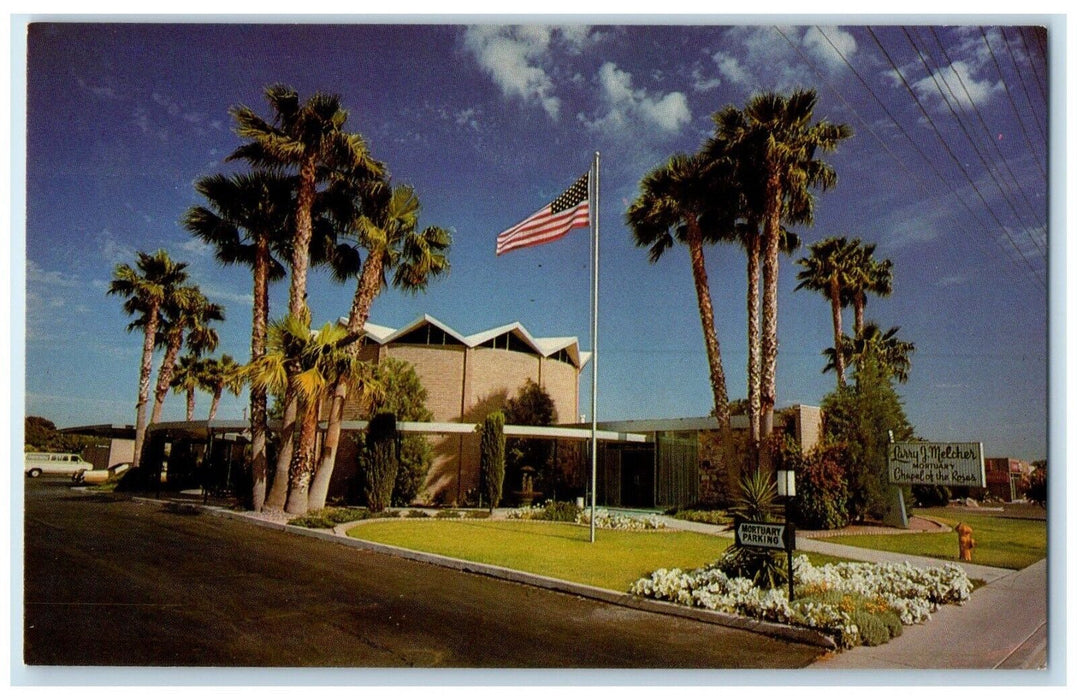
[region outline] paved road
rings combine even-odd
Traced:
[[[648,613],[282,533],[223,518],[186,513],[117,496],[76,494],[60,482],[27,481],[25,531],[24,659],[29,665],[552,668],[800,668],[820,657],[819,648],[684,619]]]

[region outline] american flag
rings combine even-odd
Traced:
[[[561,238],[571,230],[589,225],[589,204],[588,191],[589,173],[582,176],[569,188],[550,203],[524,220],[499,234],[497,238],[496,255],[500,255],[514,249],[535,246]]]

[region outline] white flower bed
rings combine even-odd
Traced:
[[[789,603],[786,589],[759,589],[748,579],[727,577],[715,564],[688,572],[677,569],[661,569],[633,584],[628,592],[632,594],[764,620],[805,626],[835,636],[838,643],[848,647],[859,643],[859,632],[848,611],[841,606],[804,599]],[[800,555],[794,560],[794,584],[797,589],[859,594],[870,599],[882,598],[899,616],[903,625],[925,622],[939,606],[949,603],[963,604],[970,596],[972,584],[963,570],[952,563],[941,567],[917,568],[905,563],[844,563],[813,567],[806,556]]]
[[[623,530],[653,530],[666,527],[656,516],[647,516],[639,517],[610,512],[603,509],[596,509],[595,516],[595,524],[597,528]],[[533,505],[511,509],[506,512],[506,518],[527,520],[534,519],[542,519],[545,514],[545,506],[537,506]],[[575,523],[580,524],[590,525],[590,509],[584,509],[576,518]]]
[[[656,516],[631,516],[618,513],[614,513],[601,509],[595,509],[595,527],[604,529],[627,530],[652,530],[664,528],[664,523],[660,522]],[[575,518],[578,524],[590,524],[590,509],[585,509]]]

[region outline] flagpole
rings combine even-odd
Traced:
[[[592,376],[591,399],[591,490],[590,519],[590,542],[595,543],[597,483],[597,403],[598,381],[598,309],[599,293],[598,278],[599,256],[599,161],[600,155],[597,150],[594,154],[590,184],[590,204],[592,235],[592,293],[591,306]]]

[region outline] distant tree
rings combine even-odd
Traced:
[[[219,340],[217,331],[209,324],[224,320],[224,311],[220,305],[210,302],[197,286],[182,286],[162,307],[162,321],[158,335],[158,345],[165,350],[158,373],[158,380],[154,397],[154,403],[150,421],[155,423],[160,421],[164,399],[168,392],[176,361],[185,341],[189,352],[196,357],[207,351],[215,350]]]
[[[806,289],[819,292],[827,299],[831,307],[832,324],[834,347],[841,347],[843,335],[842,330],[842,305],[843,293],[848,294],[854,278],[855,253],[859,248],[859,238],[851,242],[844,237],[830,237],[809,245],[810,255],[796,260],[801,269],[797,276],[799,283],[795,289]],[[845,353],[839,352],[834,354],[833,362],[839,388],[845,384]]]
[[[171,387],[177,394],[182,393],[186,395],[186,421],[193,421],[195,408],[195,392],[204,385],[205,364],[203,360],[196,355],[190,354],[180,358],[177,364],[171,380]]]
[[[862,357],[855,370],[855,383],[840,388],[823,399],[822,406],[825,417],[825,435],[828,442],[844,444],[849,458],[846,476],[849,490],[848,511],[851,519],[858,521],[871,517],[878,518],[885,514],[888,506],[887,446],[889,441],[888,431],[892,431],[896,442],[913,438],[914,431],[905,414],[900,398],[892,386],[889,373],[876,358],[869,354]]]
[[[854,337],[859,336],[865,328],[865,310],[867,294],[873,294],[880,297],[888,297],[892,292],[892,284],[893,280],[892,263],[889,259],[879,260],[874,259],[875,244],[859,244],[853,253],[850,273],[843,292],[843,305],[852,305],[854,309]]]
[[[24,423],[24,450],[28,452],[59,452],[80,453],[97,442],[93,437],[69,434],[59,432],[52,421],[38,416],[26,416]]]
[[[136,319],[128,326],[128,331],[139,329],[144,333],[144,339],[140,367],[139,389],[136,405],[136,426],[133,461],[134,466],[138,467],[148,422],[147,407],[149,399],[153,354],[159,328],[161,309],[187,280],[187,264],[173,261],[165,250],[158,250],[154,255],[138,251],[135,268],[125,263],[116,266],[107,294],[124,297],[123,311]]]
[[[523,467],[530,467],[535,470],[536,489],[549,489],[556,486],[552,473],[552,441],[548,440],[513,438],[506,440],[506,476],[514,486],[520,483]],[[508,400],[503,411],[506,424],[514,425],[543,426],[553,425],[557,420],[557,413],[553,400],[543,387],[529,378],[515,396]]]
[[[1032,463],[1035,468],[1028,480],[1028,486],[1025,491],[1025,495],[1028,500],[1042,507],[1046,507],[1048,494],[1047,487],[1047,464],[1046,460],[1038,460]]]
[[[207,358],[203,364],[202,386],[212,397],[208,420],[214,420],[223,393],[226,389],[238,398],[244,384],[243,367],[236,362],[230,355],[225,354],[218,358]]]

